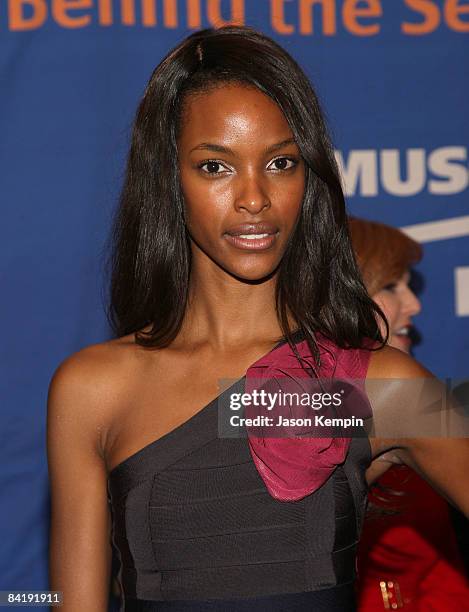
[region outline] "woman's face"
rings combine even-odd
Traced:
[[[181,185],[185,203],[186,221],[192,244],[193,264],[208,263],[244,280],[260,280],[271,274],[277,267],[283,255],[300,213],[305,186],[305,168],[299,149],[294,140],[293,134],[280,108],[267,96],[255,88],[234,84],[226,84],[209,91],[190,95],[186,103],[178,143],[178,150]]]
[[[388,343],[392,346],[408,353],[410,351],[411,341],[408,335],[412,324],[411,317],[419,313],[421,309],[421,304],[409,287],[410,274],[407,270],[400,279],[384,288],[372,296],[374,300],[382,309],[388,321],[389,327],[389,338]],[[381,331],[385,332],[384,325]]]

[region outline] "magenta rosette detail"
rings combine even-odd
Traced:
[[[370,404],[364,390],[364,383],[370,352],[366,349],[342,349],[320,334],[316,334],[316,339],[320,352],[320,366],[318,366],[306,340],[294,343],[300,359],[286,342],[255,362],[246,372],[245,393],[257,401],[245,407],[245,417],[252,420],[252,425],[246,425],[249,447],[254,463],[270,494],[281,502],[298,500],[313,492],[326,482],[338,465],[344,462],[352,439],[338,423],[356,422],[351,418],[366,419],[372,416]],[[364,347],[369,346],[369,341],[364,341]],[[275,398],[280,405],[273,406]],[[319,402],[307,401],[320,398]]]

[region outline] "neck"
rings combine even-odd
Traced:
[[[198,272],[197,267],[193,268],[190,281],[188,304],[179,340],[185,343],[207,343],[217,350],[224,351],[233,346],[248,345],[265,342],[276,342],[283,334],[277,316],[275,305],[275,290],[277,279],[276,273],[262,281],[251,282],[242,280],[232,276],[217,266],[213,265],[204,269],[203,274]],[[294,330],[293,319],[290,324]]]

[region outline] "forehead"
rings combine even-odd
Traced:
[[[294,136],[279,106],[268,96],[256,88],[237,84],[224,84],[205,92],[190,94],[185,102],[179,139],[181,146],[188,146],[204,141],[213,141],[231,146],[258,146],[263,149],[266,144],[279,141]]]

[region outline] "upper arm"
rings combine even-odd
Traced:
[[[93,349],[86,349],[69,358],[56,371],[49,386],[47,428],[47,441],[49,474],[51,493],[50,570],[50,589],[63,592],[63,612],[102,612],[107,611],[110,576],[111,555],[110,536],[111,523],[107,497],[107,472],[101,449],[101,436],[105,421],[100,403],[104,390],[96,383],[99,368],[93,355]]]
[[[469,516],[469,488],[466,483],[469,470],[469,436],[468,419],[453,397],[447,391],[446,386],[421,365],[405,353],[386,346],[382,353],[378,351],[372,359],[366,382],[367,393],[373,409],[373,427],[370,435],[375,437],[376,455],[392,449],[396,457],[422,475],[435,489]]]
[[[455,505],[469,518],[469,483],[467,475],[469,471],[469,438],[417,438],[408,441],[404,447],[397,451],[404,462],[425,478],[433,488],[450,502]]]

